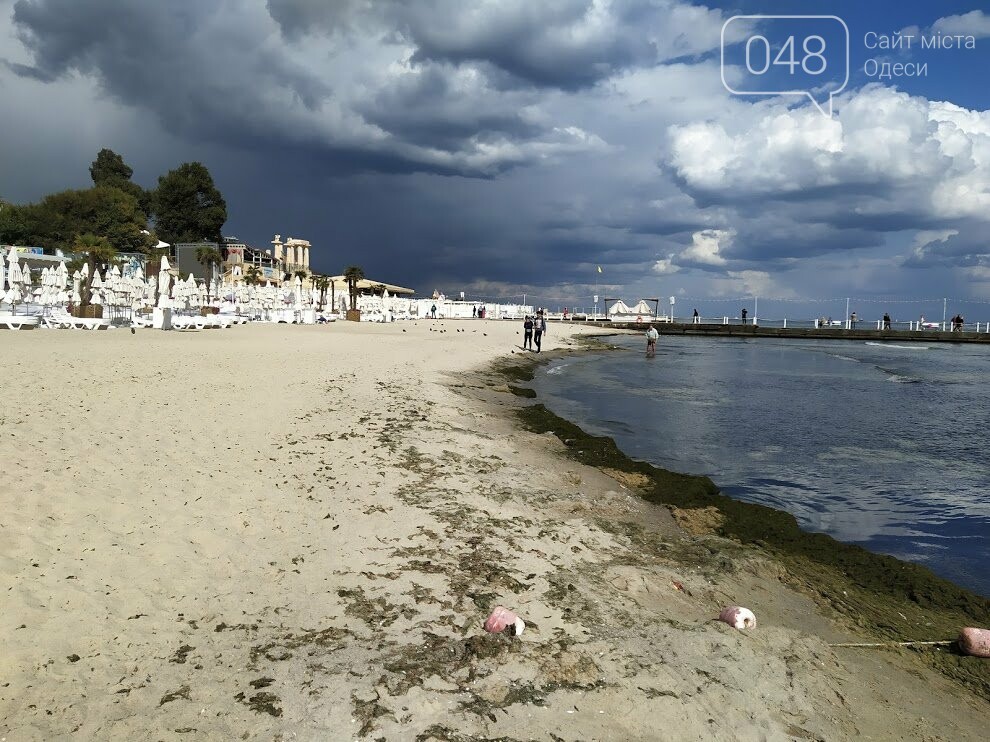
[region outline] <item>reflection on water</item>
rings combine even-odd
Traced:
[[[990,486],[990,436],[985,428],[990,416],[990,350],[976,346],[906,346],[889,346],[879,343],[749,340],[662,337],[656,359],[644,359],[638,338],[615,341],[628,352],[591,354],[554,365],[536,380],[536,389],[549,408],[597,434],[611,435],[626,453],[673,470],[708,475],[730,496],[787,510],[807,529],[826,532],[841,540],[925,564],[944,576],[990,597]]]

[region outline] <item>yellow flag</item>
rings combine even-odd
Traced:
[[[597,269],[598,273],[602,273],[602,269],[601,266],[598,266]]]

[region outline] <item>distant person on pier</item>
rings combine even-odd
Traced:
[[[656,344],[659,337],[659,334],[653,324],[650,324],[649,328],[646,333],[647,345],[646,353],[647,357],[654,357],[656,350]]]
[[[891,330],[891,319],[889,313],[885,312],[883,319],[883,330]]]
[[[523,348],[532,350],[534,322],[531,316],[526,315],[524,322],[524,339]]]
[[[853,312],[850,316],[850,325],[852,329],[856,329],[856,325],[858,321],[857,313]]]
[[[741,311],[741,316],[742,324],[746,324],[747,317],[748,313],[748,309],[744,308]]]
[[[698,310],[695,308],[693,312],[693,324],[699,324],[700,322],[700,316]]]

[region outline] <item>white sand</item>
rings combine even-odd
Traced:
[[[522,402],[503,387],[491,388],[485,365],[520,343],[519,323],[450,321],[381,325],[341,323],[325,327],[254,326],[196,333],[39,331],[0,334],[4,373],[0,423],[0,737],[5,740],[284,739],[537,739],[541,740],[768,739],[983,739],[986,705],[899,653],[828,649],[824,641],[844,638],[806,599],[780,586],[769,563],[728,551],[740,571],[709,578],[666,550],[721,549],[723,541],[682,537],[665,511],[642,502],[616,480],[559,456],[560,441],[519,431],[507,411]],[[497,602],[516,610],[531,624],[522,638],[487,636],[479,626]],[[727,603],[747,604],[758,613],[758,629],[745,634],[709,620]],[[639,544],[608,526],[615,522],[640,522],[645,535]],[[551,326],[544,349],[560,348],[573,330]]]

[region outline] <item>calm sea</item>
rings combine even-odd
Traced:
[[[661,337],[656,359],[644,358],[645,339],[611,338],[621,351],[583,355],[553,362],[538,375],[534,387],[547,407],[591,432],[611,436],[625,453],[674,471],[709,475],[726,495],[790,511],[806,530],[825,532],[842,541],[923,564],[940,575],[990,598],[990,347],[931,344],[879,344],[849,341],[783,341]]]

